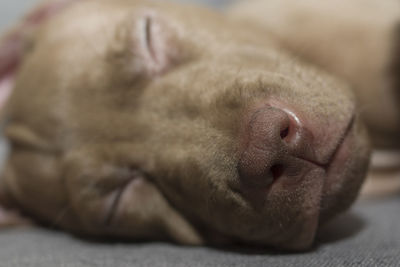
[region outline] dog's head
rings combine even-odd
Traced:
[[[15,83],[15,88],[7,106],[8,121],[5,131],[11,143],[12,150],[2,177],[3,196],[27,213],[43,221],[78,233],[126,238],[162,239],[167,238],[189,244],[228,242],[241,242],[301,250],[310,246],[319,224],[348,207],[355,198],[364,177],[368,158],[368,144],[358,116],[353,96],[346,85],[311,67],[298,62],[279,50],[267,36],[226,19],[222,15],[198,8],[143,1],[88,1],[76,3],[39,27],[26,50]]]

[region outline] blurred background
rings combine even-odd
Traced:
[[[27,11],[30,7],[34,6],[34,4],[39,2],[39,0],[0,0],[0,32],[2,32],[10,25],[14,22]],[[234,0],[176,0],[174,1],[199,3],[213,6],[217,8],[220,8],[233,1]],[[166,0],[159,0],[164,1]]]
[[[3,32],[5,28],[9,25],[10,25],[17,20],[17,18],[24,14],[28,9],[38,2],[38,0],[1,0],[0,3],[0,32]]]

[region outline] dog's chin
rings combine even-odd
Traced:
[[[355,132],[353,120],[349,125],[348,129],[341,138],[340,142],[335,150],[329,163],[320,172],[316,171],[308,175],[316,177],[305,179],[314,180],[319,179],[323,180],[322,189],[318,188],[319,191],[314,193],[320,196],[320,200],[314,202],[310,201],[310,206],[303,211],[303,219],[297,223],[301,226],[293,238],[279,244],[278,247],[289,250],[304,250],[309,249],[312,245],[320,225],[346,209],[351,205],[358,193],[365,176],[365,169],[358,173],[354,172],[360,163],[366,165],[367,157],[358,155],[355,151],[360,152],[356,148],[359,144],[358,140],[355,140]],[[346,192],[346,196],[342,195]],[[324,214],[328,214],[328,217]],[[365,154],[368,155],[367,151]]]
[[[354,122],[354,126],[349,132],[343,142],[335,154],[331,164],[327,170],[326,179],[323,190],[323,197],[321,200],[321,206],[320,225],[325,223],[330,220],[339,213],[344,211],[349,208],[352,203],[356,200],[362,185],[365,179],[369,164],[371,150],[368,136],[365,127],[357,117]]]
[[[320,165],[300,159],[292,162],[293,169],[287,168],[285,173],[266,187],[254,186],[231,182],[228,187],[232,195],[239,199],[236,215],[227,216],[230,221],[225,221],[225,225],[233,224],[237,225],[236,229],[230,229],[231,233],[224,232],[229,236],[236,236],[236,240],[248,244],[252,244],[263,247],[297,251],[308,250],[312,245],[320,225],[346,209],[354,202],[364,179],[368,164],[369,147],[367,138],[363,127],[357,116],[348,121],[347,128],[337,138],[337,145],[332,149],[329,162],[324,165]],[[236,221],[231,223],[232,217]]]

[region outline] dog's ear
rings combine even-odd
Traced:
[[[15,79],[18,70],[23,60],[25,54],[30,46],[36,29],[54,15],[68,5],[78,0],[52,0],[48,1],[44,1],[36,8],[25,16],[14,26],[0,37],[0,110],[2,109],[14,86]]]
[[[112,149],[108,146],[98,146],[86,149],[82,148],[68,154],[64,160],[64,178],[71,210],[74,215],[73,227],[80,225],[76,231],[80,232],[83,228],[83,234],[103,235],[138,240],[143,239],[160,240],[169,239],[182,244],[199,245],[203,243],[202,237],[189,221],[173,207],[153,180],[134,166],[129,158],[128,151],[133,152],[128,146],[121,149]]]

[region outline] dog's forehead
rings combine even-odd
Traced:
[[[99,3],[88,1],[87,3],[83,2],[69,8],[51,19],[39,32],[39,36],[37,39],[39,42],[59,45],[60,43],[64,43],[68,44],[72,43],[87,43],[91,40],[96,43],[97,47],[102,45],[106,39],[110,37],[118,23],[120,23],[123,17],[127,15],[128,11],[121,8],[117,8],[112,6],[108,7],[100,1]],[[63,48],[62,46],[58,48]]]
[[[53,53],[52,57],[56,57],[64,64],[73,65],[77,63],[81,64],[81,60],[75,60],[81,55],[85,58],[101,59],[113,52],[122,52],[126,55],[137,53],[137,47],[145,45],[149,41],[158,42],[156,47],[161,47],[160,43],[168,41],[168,50],[174,49],[181,41],[193,43],[196,33],[188,29],[188,21],[178,12],[160,3],[147,1],[92,1],[88,0],[76,3],[51,19],[38,31],[35,48],[39,50]],[[174,35],[173,40],[161,40],[168,35]],[[148,20],[152,20],[151,24],[154,29],[147,28]],[[146,40],[148,34],[153,35],[150,40]],[[191,23],[199,23],[195,18]],[[157,38],[158,34],[164,37]]]
[[[134,46],[127,41],[140,38],[132,36],[137,35],[138,21],[143,20],[149,14],[156,14],[160,13],[155,7],[143,4],[137,4],[136,1],[117,1],[114,3],[110,1],[82,1],[75,4],[55,16],[40,28],[35,39],[34,54],[32,61],[37,62],[43,62],[43,58],[47,62],[39,65],[41,69],[46,68],[52,73],[58,74],[62,73],[62,77],[70,76],[72,77],[84,72],[85,73],[89,72],[93,75],[101,70],[102,64],[107,62],[105,60],[110,51],[122,49],[125,53],[129,45]],[[37,69],[36,62],[33,69]],[[128,57],[128,53],[124,54]]]

